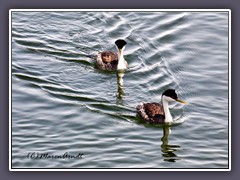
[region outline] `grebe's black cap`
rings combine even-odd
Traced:
[[[126,41],[122,39],[119,39],[115,41],[116,46],[120,49],[121,49],[128,43]]]
[[[188,103],[180,99],[178,99],[177,95],[174,89],[169,89],[165,91],[164,92],[162,95],[163,96],[164,95],[169,97],[175,100],[176,101],[177,101],[184,104],[188,104]]]
[[[169,89],[163,92],[165,93],[161,94],[164,95],[176,100],[177,99],[178,99],[177,95],[174,89]]]

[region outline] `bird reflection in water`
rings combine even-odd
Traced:
[[[170,145],[168,142],[168,137],[171,132],[170,126],[168,125],[164,125],[163,128],[163,137],[161,138],[162,142],[161,148],[162,154],[164,161],[172,162],[176,162],[176,160],[180,160],[180,159],[177,155],[177,153],[176,155],[177,151],[181,148],[180,147],[179,145]]]
[[[118,90],[117,99],[120,101],[122,101],[122,99],[124,95],[123,80],[124,74],[124,70],[118,70],[117,73],[117,80]]]

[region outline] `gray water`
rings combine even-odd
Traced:
[[[12,12],[12,132],[12,168],[157,168],[161,169],[188,168],[229,168],[229,146],[228,137],[229,133],[228,102],[228,12]],[[162,92],[170,88],[175,89],[181,99],[187,101],[190,105],[184,105],[177,103],[172,103],[170,107],[175,122],[170,126],[154,125],[144,123],[136,114],[135,107],[140,102],[160,102]],[[128,43],[125,49],[125,58],[130,66],[125,72],[122,86],[118,86],[116,73],[96,69],[91,56],[102,50],[115,50],[114,41],[119,38],[125,39]],[[81,158],[76,159],[68,158],[45,158],[33,159],[37,153],[41,154],[46,153],[54,156],[66,154],[75,156],[81,153]]]

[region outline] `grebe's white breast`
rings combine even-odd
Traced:
[[[128,64],[127,63],[125,59],[124,60],[123,52],[125,48],[125,45],[123,48],[118,50],[119,51],[118,54],[118,61],[117,70],[122,70],[127,69]]]

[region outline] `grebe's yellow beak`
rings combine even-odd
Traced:
[[[177,101],[184,104],[188,105],[189,103],[179,99],[176,99],[176,101]]]

